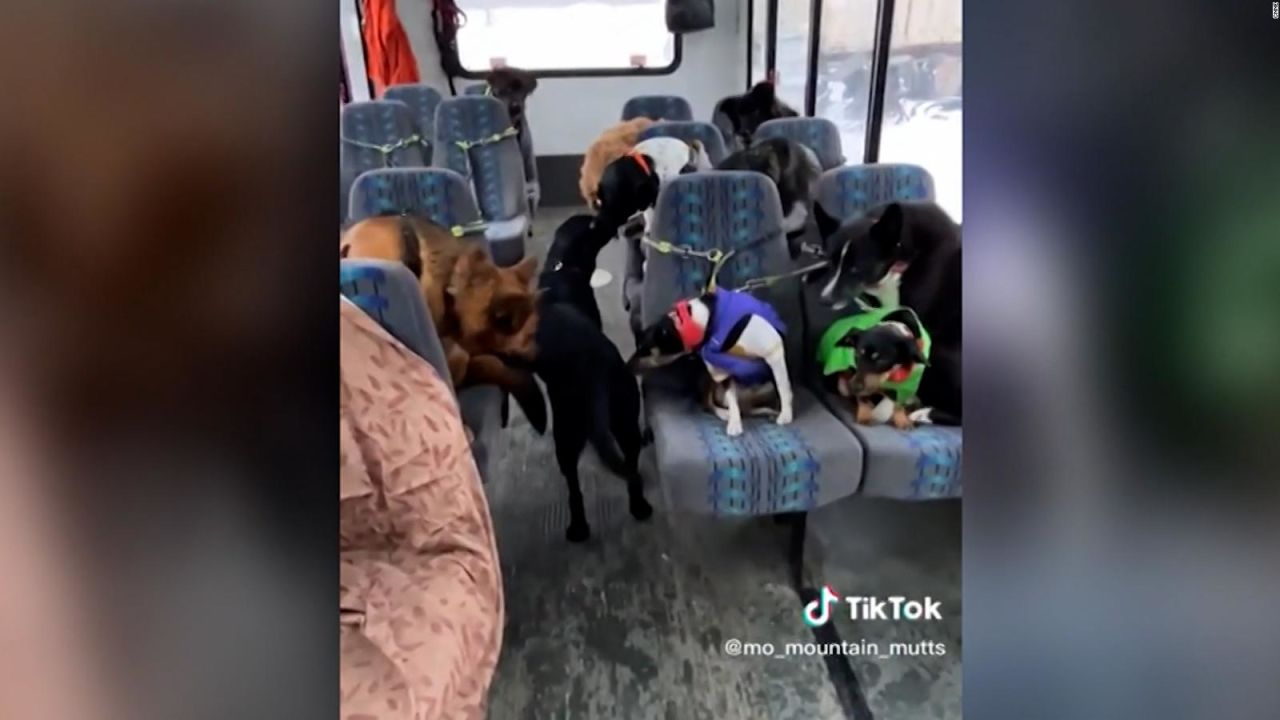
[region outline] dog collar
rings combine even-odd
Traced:
[[[684,346],[686,352],[692,351],[701,344],[705,336],[705,328],[700,327],[693,319],[689,300],[685,299],[675,302],[672,316],[678,333]]]
[[[627,153],[627,156],[633,158],[638,165],[639,165],[646,175],[651,175],[652,172],[648,162],[643,154],[634,150]]]

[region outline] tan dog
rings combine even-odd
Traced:
[[[639,117],[621,122],[607,129],[594,141],[585,154],[580,173],[579,192],[593,213],[597,208],[597,189],[604,170],[613,162],[627,153],[637,144],[640,133],[653,125],[655,121],[646,117]]]
[[[340,243],[341,258],[372,258],[402,262],[419,278],[425,300],[446,353],[450,374],[456,387],[492,383],[513,394],[538,432],[545,430],[545,405],[530,372],[510,367],[501,356],[532,359],[536,352],[534,337],[537,324],[536,292],[533,286],[537,262],[532,256],[509,268],[497,267],[482,246],[453,236],[449,230],[418,216],[373,217],[356,222],[343,233]]]

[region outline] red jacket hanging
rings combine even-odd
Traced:
[[[405,83],[417,83],[419,79],[418,67],[406,34],[395,13],[395,0],[362,0],[363,25],[362,30],[366,50],[368,74],[374,83],[376,96],[380,98],[389,85]]]

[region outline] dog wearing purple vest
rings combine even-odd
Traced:
[[[637,341],[637,350],[627,364],[636,373],[667,365],[691,354],[699,355],[711,382],[704,399],[710,409],[726,423],[726,435],[737,436],[743,433],[742,417],[745,411],[751,414],[776,414],[776,424],[785,425],[793,420],[793,395],[786,364],[784,323],[771,305],[745,292],[716,289],[695,298],[678,301],[664,317],[643,331]],[[777,408],[768,407],[776,395]]]

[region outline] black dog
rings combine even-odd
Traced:
[[[630,514],[637,520],[646,520],[653,512],[644,496],[638,461],[642,441],[639,427],[640,399],[637,385],[617,349],[602,332],[600,314],[590,282],[599,251],[612,237],[592,227],[592,216],[580,215],[569,218],[558,228],[540,279],[540,316],[536,339],[539,350],[533,369],[545,384],[552,411],[557,461],[569,487],[571,520],[565,535],[570,542],[582,542],[590,536],[577,469],[581,452],[589,440],[606,466],[627,481]]]
[[[813,199],[814,188],[822,170],[816,154],[804,145],[782,138],[768,138],[730,155],[717,166],[717,170],[748,170],[763,173],[773,180],[777,187],[783,211],[786,215],[783,221],[783,230],[790,236],[798,236],[803,231]]]
[[[736,140],[739,147],[749,147],[756,131],[760,125],[769,120],[785,117],[797,117],[798,113],[777,98],[773,84],[763,80],[745,94],[726,97],[717,104],[714,119],[715,123],[726,136],[726,140]]]
[[[890,202],[842,224],[815,204],[815,215],[827,256],[834,260],[830,270],[810,275],[808,282],[822,282],[822,301],[837,308],[856,302],[883,308],[904,306],[913,309],[930,334],[933,344],[926,381],[931,379],[937,390],[922,399],[925,403],[960,416],[960,363],[962,336],[961,287],[961,228],[934,202]]]
[[[526,99],[537,89],[537,79],[529,72],[521,69],[507,67],[493,70],[486,75],[486,80],[489,90],[489,94],[503,102],[508,110],[512,127],[516,128],[519,133],[523,133],[523,124]]]

